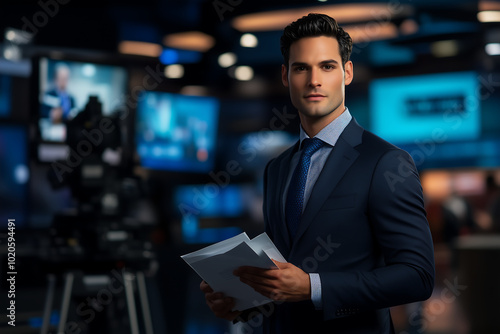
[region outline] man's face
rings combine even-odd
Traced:
[[[333,37],[319,36],[303,38],[293,43],[290,48],[289,67],[282,65],[282,80],[284,85],[289,88],[292,103],[298,110],[302,122],[306,119],[317,121],[325,121],[325,126],[344,111],[344,97],[345,85],[349,85],[352,80],[353,74],[352,62],[348,61],[345,65],[345,70],[342,66],[342,60],[340,55],[338,41]]]
[[[69,79],[69,74],[70,76],[69,70],[65,68],[61,68],[57,70],[55,82],[57,87],[60,91],[64,91],[66,90]]]

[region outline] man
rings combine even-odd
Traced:
[[[298,110],[301,122],[300,141],[269,163],[265,171],[264,212],[266,231],[289,263],[277,263],[280,270],[245,267],[238,268],[234,273],[244,282],[263,295],[276,301],[264,314],[264,330],[269,333],[394,333],[389,307],[426,299],[431,295],[434,284],[434,262],[432,241],[425,213],[421,186],[414,163],[408,154],[362,128],[352,117],[344,102],[344,88],[353,80],[353,64],[349,59],[352,48],[351,38],[331,17],[320,14],[309,14],[286,27],[281,38],[281,47],[284,58],[282,69],[282,82],[289,90],[292,102]],[[201,288],[212,311],[220,318],[245,322],[255,311],[232,311],[234,300],[214,291],[203,281]]]
[[[44,94],[42,104],[42,117],[47,117],[55,124],[68,121],[73,117],[72,112],[75,107],[75,102],[73,97],[68,92],[67,88],[70,77],[70,70],[68,66],[62,63],[56,65],[54,73],[54,88],[51,89]]]

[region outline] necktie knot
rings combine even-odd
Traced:
[[[302,154],[306,157],[310,157],[319,149],[324,145],[323,141],[317,138],[307,138],[303,140],[302,145],[303,150]]]

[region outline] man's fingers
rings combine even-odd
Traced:
[[[288,263],[286,262],[280,262],[276,260],[272,259],[271,259],[274,263],[279,269],[283,269],[286,268]]]
[[[239,313],[239,311],[232,311],[235,305],[235,302],[233,298],[226,297],[221,299],[216,299],[210,302],[209,306],[212,311],[217,317],[222,318],[229,320],[233,320]]]
[[[251,287],[257,292],[268,298],[273,299],[271,300],[278,301],[286,299],[284,294],[281,290],[274,287],[265,286],[257,284],[250,282],[251,283],[246,283]]]
[[[272,287],[277,287],[276,285],[282,275],[281,270],[271,269],[264,269],[253,267],[240,267],[236,272],[242,282],[247,284],[252,283],[265,286]]]
[[[203,280],[200,284],[200,288],[202,292],[207,293],[212,293],[213,291],[213,289]]]
[[[205,294],[205,298],[210,301],[213,302],[220,300],[224,298],[224,295],[222,293],[216,292],[218,293],[207,293]]]
[[[234,271],[234,274],[238,276],[240,274],[244,273],[248,273],[256,275],[264,275],[265,273],[268,269],[261,268],[257,267],[247,266],[241,266]]]
[[[215,299],[217,300],[212,300],[212,309],[214,312],[218,312],[229,311],[231,307],[231,303],[229,302],[227,302],[223,299]]]
[[[275,270],[273,269],[267,269],[255,267],[246,266],[242,266],[237,269],[233,272],[234,275],[239,276],[239,277],[244,276],[248,277],[250,275],[258,277],[267,278],[274,278],[275,276]]]
[[[223,293],[217,292],[215,293],[209,293],[205,294],[205,297],[208,304],[212,306],[216,306],[218,308],[222,307],[227,306],[231,308],[234,306],[234,299],[230,297],[226,297]]]
[[[240,281],[253,287],[256,286],[264,286],[272,288],[276,288],[276,279],[274,278],[266,278],[259,276],[243,274],[240,277]]]
[[[200,284],[200,288],[205,294],[206,303],[214,314],[217,317],[231,321],[237,317],[241,312],[239,311],[232,311],[235,305],[235,301],[233,298],[227,297],[221,292],[215,292],[204,280]]]

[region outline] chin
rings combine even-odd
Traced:
[[[318,109],[312,110],[308,110],[306,109],[303,113],[305,116],[315,118],[319,118],[324,117],[330,114],[331,114],[332,111],[330,110],[316,110]]]

